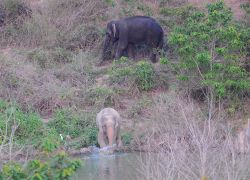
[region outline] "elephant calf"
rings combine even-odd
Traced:
[[[97,115],[96,120],[97,125],[99,129],[98,138],[98,142],[101,148],[109,146],[110,147],[112,147],[115,143],[116,145],[115,146],[121,147],[122,145],[122,143],[120,133],[120,122],[121,118],[118,112],[112,108],[104,108],[104,109],[100,111]]]
[[[151,56],[150,58],[152,62],[156,62],[156,53],[155,49],[162,49],[164,41],[164,33],[162,28],[156,20],[150,17],[144,16],[134,16],[115,21],[112,21],[107,24],[107,28],[106,33],[104,45],[102,58],[102,62],[107,59],[106,56],[111,46],[115,46],[115,59],[119,59],[123,55],[126,50],[133,53],[131,54],[134,56],[133,50],[135,49],[135,45],[139,44],[143,44],[147,45],[150,49]]]

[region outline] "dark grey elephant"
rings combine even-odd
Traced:
[[[126,52],[131,52],[134,58],[134,53],[135,45],[140,44],[144,44],[148,46],[150,50],[150,58],[152,62],[156,62],[157,49],[162,49],[164,40],[164,33],[162,28],[156,20],[150,17],[144,16],[134,16],[115,21],[112,21],[107,24],[107,28],[102,57],[102,61],[101,63],[107,59],[107,54],[111,54],[111,50],[110,47],[114,46],[115,50],[115,59],[119,59]]]

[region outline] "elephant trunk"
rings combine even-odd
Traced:
[[[113,144],[114,138],[114,125],[112,124],[108,124],[107,127],[107,134],[109,145],[110,146],[114,145]]]
[[[102,61],[107,60],[111,53],[110,46],[110,38],[106,35],[104,43],[104,46],[102,54]]]

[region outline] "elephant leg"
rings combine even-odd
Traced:
[[[135,60],[135,50],[134,52],[135,47],[134,44],[128,44],[128,57],[134,60]]]
[[[101,148],[105,147],[106,146],[104,136],[104,134],[102,130],[100,131],[99,129],[98,136],[98,142]]]
[[[116,139],[116,143],[119,148],[122,146],[122,142],[120,134],[120,128],[117,129]]]
[[[115,59],[119,59],[122,55],[124,51],[127,47],[128,44],[126,40],[125,42],[118,42],[117,51],[116,49]]]

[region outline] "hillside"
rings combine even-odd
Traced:
[[[45,151],[51,153],[60,149],[79,149],[97,144],[97,128],[95,122],[95,116],[104,107],[114,107],[122,116],[121,132],[125,150],[154,151],[171,152],[173,148],[185,150],[206,147],[205,151],[212,147],[221,148],[222,140],[226,148],[235,146],[231,144],[237,141],[237,135],[246,131],[250,117],[250,97],[249,46],[249,5],[247,0],[225,0],[225,7],[215,7],[218,12],[221,11],[227,15],[219,17],[230,24],[224,27],[222,22],[218,28],[225,29],[226,37],[211,40],[212,44],[199,45],[202,41],[197,41],[196,48],[193,55],[186,45],[195,42],[195,36],[189,37],[192,33],[183,31],[198,28],[198,19],[196,25],[185,27],[187,19],[197,12],[205,12],[204,17],[208,16],[207,4],[215,1],[181,0],[163,0],[159,1],[151,0],[71,0],[2,0],[0,6],[0,119],[9,115],[7,110],[15,107],[13,114],[13,119],[20,119],[20,129],[17,128],[17,150],[21,144],[31,145],[37,153]],[[165,34],[165,40],[168,45],[167,55],[160,57],[157,63],[150,63],[147,50],[137,48],[136,61],[124,57],[116,61],[110,60],[99,66],[101,58],[107,23],[112,20],[134,15],[144,15],[154,17],[161,25]],[[212,54],[215,62],[225,61],[218,71],[208,72],[206,58]],[[193,57],[199,59],[200,54],[202,57],[199,65],[180,63],[184,58]],[[0,142],[3,142],[5,123],[0,124]],[[70,139],[61,143],[59,134]],[[206,52],[213,51],[213,47],[217,50],[206,57]],[[234,46],[229,46],[231,39],[235,40]],[[199,66],[198,71],[187,68]],[[0,155],[8,152],[0,148]],[[26,122],[35,126],[25,127]],[[33,133],[34,137],[29,137],[27,132]],[[233,17],[231,18],[231,12],[228,7],[232,9]],[[225,139],[231,140],[227,145]],[[179,36],[181,33],[186,39]],[[33,117],[33,112],[38,119]],[[215,38],[220,37],[216,33]]]

